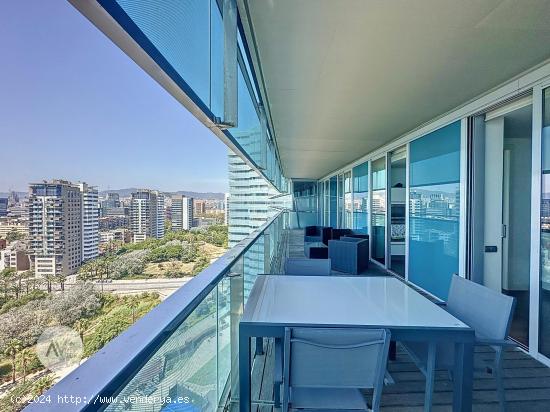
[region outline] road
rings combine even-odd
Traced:
[[[110,282],[103,283],[103,291],[123,295],[138,294],[144,292],[158,292],[161,298],[164,299],[170,295],[183,285],[189,281],[193,277],[185,277],[181,278],[146,279],[124,280],[113,280]],[[97,290],[101,290],[102,284],[98,282],[94,282]],[[65,287],[69,288],[75,284],[73,283],[66,283]]]

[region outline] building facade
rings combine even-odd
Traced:
[[[74,184],[68,181],[60,180],[53,180],[48,182],[36,183],[31,184],[29,190],[29,252],[36,276],[67,276],[75,273],[83,261],[85,252],[89,258],[97,256],[98,246],[98,220],[92,209],[95,200],[95,209],[97,214],[97,190],[85,184]]]
[[[8,212],[8,198],[0,198],[0,217],[4,217],[7,216]]]
[[[28,227],[26,221],[22,221],[18,219],[6,218],[0,218],[0,237],[4,238],[11,232],[16,232],[22,236],[27,236],[28,232]]]
[[[189,230],[193,227],[194,217],[194,199],[192,198],[180,195],[172,196],[172,206],[171,210],[172,218],[172,230],[177,231],[185,230]]]
[[[29,257],[27,253],[27,246],[24,242],[16,241],[11,244],[5,249],[0,251],[0,271],[9,268],[14,269],[17,271],[25,271],[30,269],[30,261]]]
[[[101,216],[105,216],[115,214],[117,214],[121,207],[120,195],[115,192],[107,192],[107,198],[101,201]],[[115,212],[113,213],[113,209]]]
[[[207,203],[205,200],[201,199],[196,199],[198,200],[194,200],[194,210],[196,213],[197,214],[205,214],[207,210]]]
[[[251,168],[238,156],[231,152],[228,154],[229,174],[229,193],[226,199],[226,210],[229,238],[229,247],[233,247],[256,229],[277,212],[271,205],[271,197],[277,195],[278,191],[271,186],[260,174]]]
[[[80,183],[79,185],[82,196],[82,261],[85,261],[96,258],[99,254],[99,207],[98,192],[97,188],[90,186],[85,183]]]
[[[141,189],[131,194],[130,219],[130,229],[133,234],[133,241],[138,242],[143,241],[148,238],[162,238],[164,235],[164,195],[156,191],[145,189]]]

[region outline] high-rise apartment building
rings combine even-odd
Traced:
[[[205,214],[207,209],[206,206],[206,201],[201,199],[196,199],[198,200],[194,200],[194,211],[198,214]]]
[[[121,206],[120,197],[118,193],[111,192],[107,194],[107,198],[101,201],[101,216],[105,216],[114,214],[111,212],[120,210]],[[114,213],[117,214],[119,213]]]
[[[7,216],[8,212],[8,198],[0,198],[0,217],[4,217]]]
[[[65,276],[75,273],[85,257],[89,259],[97,256],[98,246],[97,189],[91,187],[84,183],[76,184],[62,180],[54,180],[30,184],[29,193],[29,252],[37,276],[55,275],[60,276]]]
[[[177,195],[172,197],[172,229],[176,231],[187,230],[191,229],[193,225],[194,213],[194,205],[193,198],[187,197],[181,195]]]
[[[80,183],[79,185],[82,196],[82,261],[85,261],[96,258],[99,254],[99,250],[98,246],[99,242],[99,209],[98,192],[97,188],[90,186],[85,183]]]
[[[229,193],[225,193],[224,198],[224,206],[223,204],[224,210],[224,225],[228,225],[229,219],[229,209],[228,205],[229,203],[230,195]]]
[[[157,208],[156,217],[157,221],[156,225],[157,229],[156,238],[160,238],[164,237],[165,231],[165,196],[162,192],[157,192]]]
[[[130,216],[130,228],[133,233],[133,241],[136,242],[142,241],[148,238],[162,238],[164,235],[164,195],[156,191],[145,189],[140,189],[133,193],[131,197]]]
[[[229,247],[233,247],[276,213],[276,209],[270,207],[270,198],[279,193],[271,186],[265,180],[261,175],[251,168],[238,156],[230,152],[228,157],[229,165],[229,192],[228,201],[226,205],[226,214],[228,215]]]

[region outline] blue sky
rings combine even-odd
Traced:
[[[1,52],[0,77],[0,192],[10,189],[27,191],[28,182],[53,178],[85,181],[98,186],[102,190],[137,186],[154,188],[166,191],[186,190],[227,192],[227,147],[65,0],[18,0],[2,2],[0,17],[0,48]]]

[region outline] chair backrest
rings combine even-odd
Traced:
[[[327,276],[331,274],[331,264],[330,259],[319,259],[297,258],[288,258],[285,262],[285,275],[306,276]]]
[[[505,339],[508,335],[511,321],[515,304],[515,299],[484,286],[463,278],[457,275],[453,275],[447,301],[447,310],[453,315],[468,325],[476,331],[476,335],[493,339]]]
[[[369,388],[382,388],[387,361],[390,337],[390,332],[383,329],[345,328],[285,328],[285,384],[292,387]]]
[[[347,236],[343,236],[338,240],[343,241],[353,243],[367,242],[367,239],[361,238],[351,237]]]

